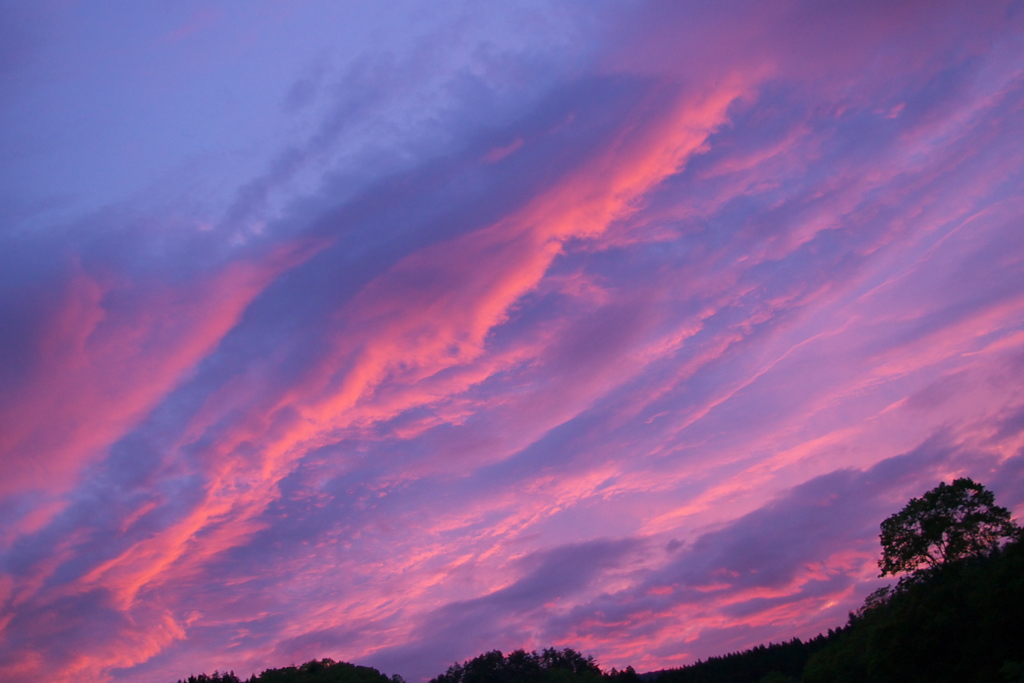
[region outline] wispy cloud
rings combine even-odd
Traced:
[[[570,2],[482,14],[448,3],[425,25],[413,9],[385,17],[355,7],[348,17],[300,6],[246,17],[206,12],[128,15],[117,49],[163,71],[132,85],[123,111],[142,112],[186,71],[200,81],[170,108],[176,121],[201,121],[189,159],[89,113],[98,138],[145,150],[146,163],[85,182],[59,209],[22,210],[67,191],[67,175],[36,172],[57,157],[76,169],[100,153],[71,143],[64,152],[28,146],[3,172],[25,161],[0,241],[0,676],[5,680],[169,680],[202,670],[255,671],[323,655],[368,663],[416,680],[485,649],[563,645],[594,653],[602,664],[652,669],[834,626],[876,585],[877,522],[940,479],[966,474],[990,483],[1002,502],[1024,512],[1021,365],[1024,340],[1021,20],[1009,4],[921,3],[851,5],[651,2],[585,8]],[[101,89],[96,28],[68,9],[51,20],[89,47],[74,78]],[[19,81],[1,115],[39,138],[57,129],[50,113],[31,126],[18,113],[49,108]],[[57,54],[41,32],[36,65],[11,67],[62,108],[60,78],[41,66]],[[230,77],[242,54],[267,67],[261,86]],[[150,113],[137,118],[150,136],[168,120]],[[339,49],[328,28],[353,36]]]

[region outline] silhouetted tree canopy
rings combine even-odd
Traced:
[[[839,637],[839,632],[830,630],[827,635],[819,635],[805,642],[796,637],[787,642],[756,646],[747,650],[709,658],[683,667],[656,672],[656,683],[777,683],[798,681],[807,662],[811,656]]]
[[[877,591],[861,610],[853,614],[837,640],[809,659],[801,680],[807,683],[963,683],[1024,682],[1024,647],[1018,632],[1024,620],[1024,546],[1019,540],[975,556],[950,561],[888,591]]]
[[[982,485],[968,478],[958,478],[950,485],[942,483],[919,498],[912,498],[903,509],[882,522],[880,535],[883,552],[879,565],[882,576],[932,567],[951,561],[979,554],[992,549],[1002,540],[1014,537],[1019,531],[1008,510],[994,504],[994,495]]]
[[[602,672],[592,658],[570,649],[547,648],[539,653],[517,650],[507,655],[496,649],[451,667],[430,683],[797,683],[1024,683],[1024,647],[1018,633],[1024,618],[1024,535],[1005,509],[994,505],[994,495],[977,482],[962,477],[949,485],[942,483],[882,522],[882,575],[913,571],[895,586],[876,589],[842,627],[804,642],[797,639],[712,658],[679,668],[639,675],[631,668]],[[389,678],[375,669],[324,659],[281,669],[268,669],[244,683],[405,683],[398,675]],[[235,674],[214,672],[182,680],[177,683],[243,683]]]
[[[275,669],[267,669],[260,674],[251,676],[245,683],[405,683],[401,677],[396,675],[389,678],[374,668],[359,666],[344,662],[336,662],[328,658],[318,660],[312,660],[301,665]],[[215,671],[212,675],[202,674],[178,681],[178,683],[244,683],[232,672],[224,674]]]
[[[495,650],[459,664],[453,664],[446,673],[432,679],[431,683],[598,683],[612,681],[619,683],[639,683],[640,679],[631,666],[622,672],[615,670],[604,674],[590,656],[586,657],[571,649],[560,650],[548,647],[540,653],[517,650],[504,656],[501,651]]]

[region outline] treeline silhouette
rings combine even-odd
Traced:
[[[948,682],[965,683],[1001,681],[1008,683],[1024,683],[1024,638],[1020,635],[1024,624],[1024,543],[1018,540],[988,553],[943,564],[901,581],[893,591],[875,593],[862,609],[850,615],[849,622],[837,639],[810,658],[800,679],[807,683],[887,683]]]
[[[614,668],[604,673],[590,656],[585,656],[571,649],[546,648],[541,653],[518,650],[506,655],[496,649],[460,664],[453,664],[446,672],[432,679],[431,683],[641,683],[641,679],[630,666],[621,672]],[[232,672],[194,675],[181,679],[177,683],[405,683],[401,676],[395,675],[390,678],[373,668],[323,659],[314,660],[298,666],[266,670],[243,681]]]
[[[1024,543],[1018,540],[980,555],[946,563],[909,576],[893,587],[874,592],[860,609],[850,615],[846,625],[803,643],[798,639],[717,657],[676,669],[642,675],[645,681],[664,683],[1024,683],[1024,639],[1020,635],[1024,619]]]
[[[621,672],[613,668],[610,672],[603,672],[590,656],[584,656],[571,649],[546,648],[541,653],[518,650],[506,655],[497,650],[486,653],[460,664],[454,664],[443,674],[431,679],[430,683],[640,683],[640,678],[630,666]]]
[[[178,683],[405,683],[401,677],[396,675],[389,678],[376,669],[344,662],[336,662],[328,657],[320,660],[312,660],[301,665],[275,669],[268,669],[259,674],[243,680],[237,677],[234,672],[222,673],[216,671],[211,675],[203,674],[190,676],[186,679],[179,679]]]
[[[546,648],[539,653],[517,650],[507,655],[495,650],[454,665],[429,683],[993,683],[1024,683],[1024,638],[1020,635],[1024,621],[1024,533],[984,487],[966,478],[942,484],[882,522],[882,575],[904,573],[897,584],[872,593],[861,608],[850,614],[846,625],[804,642],[798,638],[696,662],[683,667],[638,675],[632,668],[603,672],[592,658],[569,649]],[[234,673],[192,676],[177,683],[405,683],[399,675],[389,678],[375,669],[324,659],[282,669],[269,669],[242,682]]]
[[[518,651],[505,655],[496,650],[453,666],[430,683],[635,683],[875,683],[1024,683],[1024,639],[1020,635],[1024,618],[1024,543],[1015,541],[979,556],[974,556],[928,569],[870,596],[864,606],[850,615],[847,625],[804,642],[795,638],[788,642],[757,646],[745,651],[710,658],[684,667],[639,675],[632,670],[603,672],[591,659],[571,650]],[[267,670],[244,681],[232,673],[192,676],[177,683],[400,683],[400,677],[388,677],[372,668],[324,659],[293,667]]]
[[[711,657],[683,667],[644,674],[644,680],[662,683],[769,683],[799,680],[809,659],[839,637],[841,632],[830,629],[827,635],[822,634],[805,642],[796,637],[787,642],[756,646],[750,649],[724,655]]]

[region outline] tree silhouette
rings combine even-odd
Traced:
[[[919,498],[912,498],[903,509],[882,522],[880,536],[883,553],[878,563],[882,576],[932,567],[987,551],[997,546],[1000,540],[1015,537],[1021,531],[1012,520],[1008,510],[994,504],[994,495],[982,485],[968,478],[958,478],[950,485],[942,483]]]
[[[640,678],[631,667],[618,671],[603,672],[590,656],[585,656],[571,649],[546,648],[540,653],[517,650],[507,655],[498,650],[485,653],[465,662],[453,664],[445,673],[432,679],[430,683],[640,683]]]

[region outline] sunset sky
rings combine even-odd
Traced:
[[[159,683],[217,669],[243,675],[323,657],[373,666],[416,683],[484,650],[570,646],[609,666],[647,671],[839,626],[878,585],[878,522],[942,480],[970,475],[1021,519],[1024,499],[1024,1],[604,0],[277,2],[2,0],[0,47],[0,681]]]

